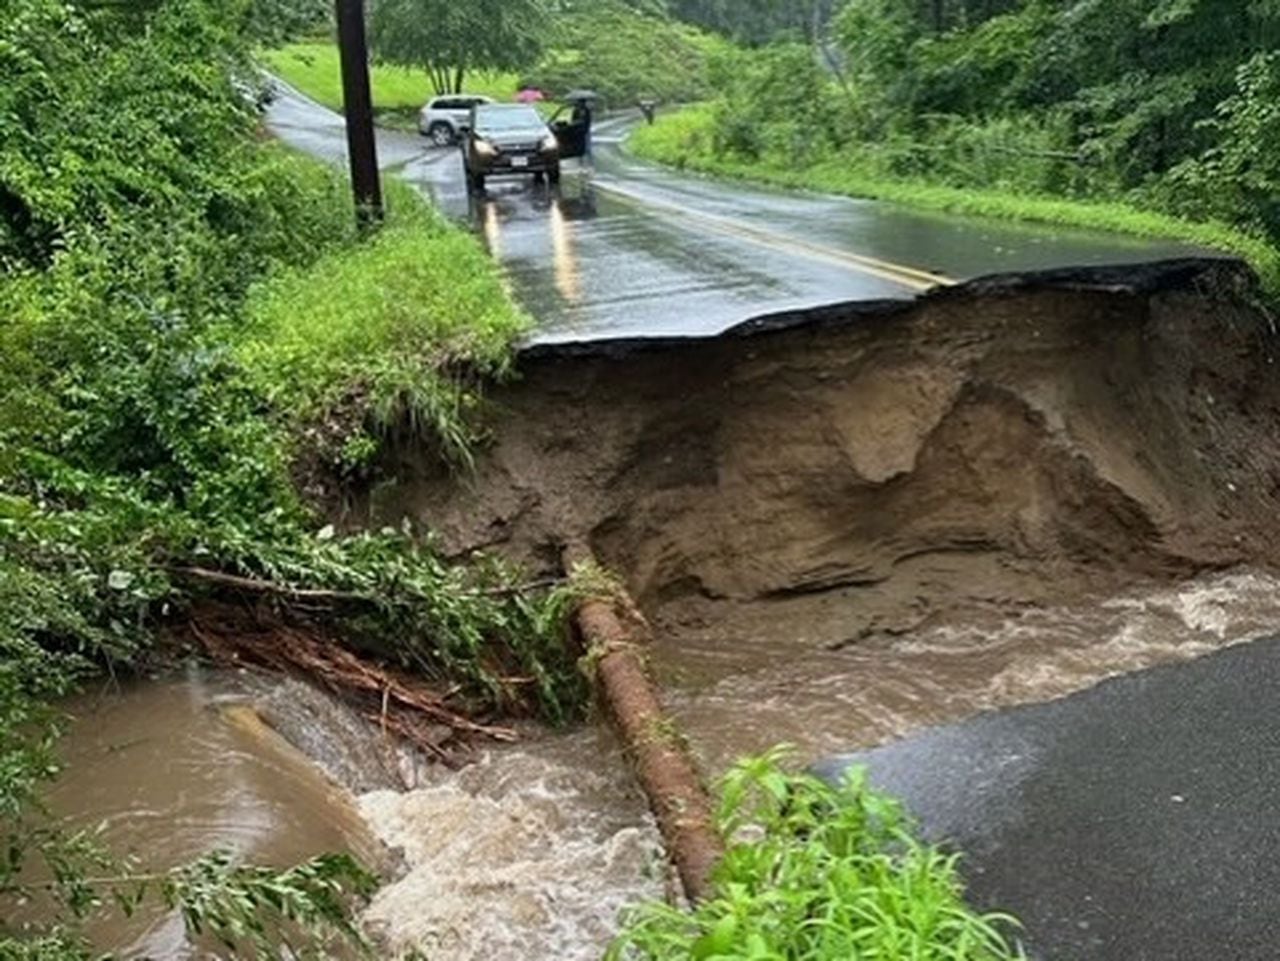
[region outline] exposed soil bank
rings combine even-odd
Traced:
[[[900,564],[928,553],[997,554],[1012,561],[1140,574],[1177,573],[1267,558],[1280,528],[1280,388],[1271,326],[1236,297],[1248,281],[1235,264],[1191,261],[1120,271],[1082,271],[978,282],[934,294],[912,305],[864,304],[756,321],[716,338],[689,341],[619,342],[529,350],[520,360],[521,381],[494,395],[493,444],[468,482],[450,482],[431,459],[408,450],[373,499],[370,521],[422,518],[455,551],[494,545],[554,567],[553,548],[569,535],[585,535],[602,560],[625,573],[640,600],[658,606],[689,595],[749,601],[887,581]]]
[[[1271,568],[1280,531],[1280,383],[1274,363],[1278,342],[1269,319],[1250,305],[1251,277],[1232,261],[1179,261],[1141,267],[1057,272],[973,282],[910,303],[863,303],[753,321],[713,339],[598,343],[531,349],[520,358],[520,381],[493,394],[492,445],[465,482],[452,481],[427,451],[403,450],[386,466],[388,481],[358,508],[358,520],[382,524],[408,516],[435,531],[455,553],[488,546],[551,570],[564,537],[584,538],[601,561],[623,574],[641,605],[671,641],[659,666],[698,673],[679,653],[683,642],[733,649],[736,663],[710,667],[694,684],[768,665],[799,641],[807,651],[882,644],[979,613],[997,620],[1076,603],[1238,565]]]

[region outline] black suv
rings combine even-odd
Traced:
[[[546,122],[534,107],[521,104],[480,104],[472,110],[468,129],[463,143],[464,161],[469,185],[474,192],[483,190],[487,177],[498,175],[544,175],[552,183],[559,182],[561,153],[559,141]]]

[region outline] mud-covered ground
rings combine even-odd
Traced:
[[[732,675],[786,677],[800,659],[810,666],[804,685],[874,651],[903,665],[912,649],[972,651],[972,635],[1039,623],[1049,625],[1033,645],[1042,664],[1088,617],[1177,585],[1215,592],[1214,573],[1235,569],[1266,580],[1280,533],[1280,383],[1275,366],[1277,340],[1269,316],[1252,306],[1251,279],[1243,267],[1222,261],[1177,261],[1157,265],[997,278],[933,293],[914,303],[866,303],[766,318],[709,339],[610,342],[529,349],[520,359],[518,381],[491,394],[491,443],[469,478],[450,478],[429,451],[407,447],[383,466],[386,478],[347,520],[386,523],[408,516],[439,534],[452,552],[494,548],[536,567],[553,568],[564,537],[585,537],[603,562],[622,574],[664,640],[656,664],[685,693],[710,689]],[[1063,684],[1013,684],[1005,696],[964,698],[929,722],[991,706],[1064,694]],[[954,685],[989,689],[991,665],[958,658]],[[1121,650],[1066,689],[1146,663]],[[901,732],[891,725],[861,743]]]

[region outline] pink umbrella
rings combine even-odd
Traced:
[[[515,96],[516,102],[527,104],[541,101],[545,99],[545,94],[539,89],[532,87],[527,87],[518,91]]]

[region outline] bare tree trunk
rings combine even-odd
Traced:
[[[615,722],[657,820],[671,861],[676,867],[689,901],[703,900],[710,892],[710,875],[723,854],[723,842],[715,828],[710,801],[675,724],[662,707],[655,686],[645,667],[644,648],[648,646],[648,628],[626,595],[611,599],[588,599],[579,606],[575,620],[588,652],[588,662],[594,662],[598,690]],[[564,564],[567,570],[594,562],[588,548],[580,544],[565,547]]]
[[[427,68],[428,73],[434,93],[437,95],[449,94],[449,79],[447,69],[434,65]]]

